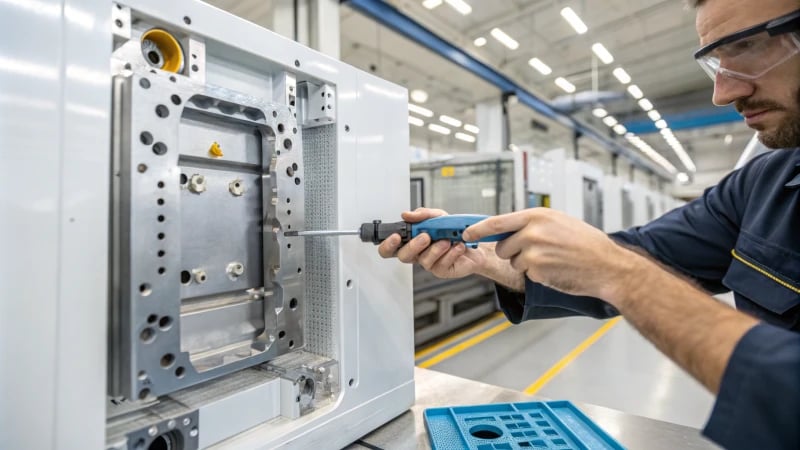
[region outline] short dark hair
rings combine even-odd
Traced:
[[[685,0],[687,5],[688,6],[692,8],[697,8],[701,6],[705,3],[706,0]]]

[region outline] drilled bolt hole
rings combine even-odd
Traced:
[[[283,143],[284,148],[287,150],[291,150],[292,148],[292,143],[291,139],[285,139]]]
[[[159,267],[157,271],[159,273],[157,274],[163,275],[166,271],[167,270],[163,267]]]
[[[159,258],[160,257],[164,257],[165,255],[165,251],[163,250],[159,250],[157,254]]]
[[[162,181],[160,181],[157,183],[157,187],[161,189],[163,189],[165,187],[165,183]]]
[[[159,206],[163,206],[165,202],[163,198],[159,198],[158,200],[157,198],[157,203]]]
[[[143,131],[140,135],[140,141],[145,145],[149,145],[153,143],[153,138],[152,134],[146,131]]]
[[[192,22],[190,17],[188,16],[184,16],[183,19],[184,23],[188,25],[190,25]]]
[[[140,295],[145,296],[149,296],[152,292],[151,286],[147,283],[144,283],[139,286]]]
[[[176,368],[175,372],[175,376],[179,378],[182,378],[185,374],[185,368],[181,366],[180,366]]]
[[[137,167],[138,172],[143,173],[147,171],[148,167],[146,164],[139,164]]]
[[[301,181],[299,177],[296,177],[294,181],[296,185],[300,185]]]
[[[175,360],[174,354],[168,353],[164,355],[163,355],[160,362],[162,367],[167,368],[173,365]]]
[[[164,240],[165,238],[165,234],[163,233],[158,233],[157,238],[160,240]]]
[[[182,173],[181,175],[180,173],[180,184],[182,185],[186,185],[188,182],[188,177],[187,175]]]
[[[278,335],[279,339],[283,339],[284,338],[286,334],[285,331],[281,330]]]
[[[161,118],[165,118],[169,116],[169,109],[164,105],[157,105],[155,111],[157,116]]]
[[[148,89],[151,85],[148,79],[146,78],[141,78],[139,82],[139,85],[144,89]]]
[[[289,347],[290,349],[294,348],[294,342],[295,341],[291,340],[289,342]]]
[[[147,398],[150,394],[150,390],[146,388],[140,391],[138,396],[139,400],[143,400]]]
[[[190,283],[191,279],[191,274],[189,271],[185,270],[180,272],[180,279],[182,284],[187,285]]]
[[[174,94],[170,96],[172,103],[175,105],[179,105],[181,104],[181,100],[180,96]]]
[[[167,145],[162,142],[157,142],[157,143],[153,145],[152,150],[156,155],[163,155],[167,153]]]
[[[289,305],[290,309],[294,310],[296,309],[298,305],[298,301],[296,298],[292,298],[290,301]]]
[[[152,324],[158,320],[158,316],[154,314],[148,315],[147,322]]]
[[[163,330],[169,329],[171,326],[173,322],[172,318],[168,316],[163,316],[159,321],[159,327]]]
[[[277,129],[279,133],[283,133],[285,130],[285,128],[283,124],[278,124]]]
[[[152,328],[148,327],[143,329],[140,333],[140,340],[145,343],[147,343],[152,342],[155,336],[155,330]]]

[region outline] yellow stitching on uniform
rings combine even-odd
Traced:
[[[788,283],[769,273],[763,269],[750,262],[746,260],[737,253],[734,248],[731,252],[734,258],[738,260],[747,266],[755,270],[779,284],[784,287],[791,290],[796,293],[800,294],[800,289],[799,289]]]

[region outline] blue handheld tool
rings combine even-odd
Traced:
[[[416,223],[400,222],[386,223],[379,220],[362,224],[358,230],[339,230],[333,231],[329,230],[311,231],[289,231],[284,233],[285,236],[323,236],[358,235],[365,242],[371,242],[378,245],[394,233],[399,234],[403,244],[423,233],[428,233],[433,241],[447,240],[452,243],[463,242],[462,233],[468,227],[487,218],[489,216],[460,214],[441,216],[429,219]],[[496,242],[509,237],[512,233],[503,233],[482,238],[479,242]],[[473,247],[477,246],[477,242],[465,243]]]

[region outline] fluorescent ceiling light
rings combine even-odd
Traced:
[[[409,111],[416,113],[425,117],[433,117],[433,114],[434,115],[432,111],[426,108],[417,105],[411,104],[409,102],[408,107]]]
[[[625,128],[622,124],[618,124],[613,127],[614,132],[615,132],[619,135],[623,135],[628,132],[627,131],[626,126]]]
[[[630,76],[623,68],[619,67],[615,69],[614,68],[613,75],[623,84],[627,84],[631,82],[632,80]]]
[[[659,129],[663,129],[667,128],[668,125],[666,121],[662,119],[655,122],[655,126]]]
[[[422,3],[425,8],[429,9],[433,9],[441,5],[443,1],[441,0],[424,0]]]
[[[683,183],[687,183],[689,180],[689,175],[683,172],[681,172],[677,174],[676,178],[678,182]]]
[[[467,15],[471,13],[472,9],[470,5],[463,0],[445,0],[446,3],[458,12],[463,15]]]
[[[461,121],[452,117],[445,115],[441,115],[439,118],[440,121],[444,123],[452,126],[457,128],[461,127],[462,123]]]
[[[645,111],[649,111],[653,109],[653,105],[648,99],[644,98],[642,98],[638,103],[641,108]]]
[[[725,145],[729,145],[731,144],[733,140],[733,136],[731,134],[727,134],[724,138],[724,141]]]
[[[451,132],[451,130],[443,126],[436,124],[429,124],[428,127],[429,130],[445,135],[449,135]]]
[[[520,150],[518,146],[512,143],[513,144],[509,144],[509,149],[515,152],[518,152]]]
[[[519,43],[504,32],[498,28],[494,28],[489,32],[493,37],[511,50],[515,50],[519,47]]]
[[[413,101],[417,103],[424,103],[426,102],[428,98],[428,93],[423,90],[419,89],[415,89],[410,92],[410,96],[412,100]]]
[[[644,95],[641,89],[636,85],[629,85],[627,89],[631,96],[633,96],[636,100],[641,99]]]
[[[471,124],[464,124],[463,128],[467,131],[470,132],[474,134],[478,134],[480,130],[479,127],[476,126]]]
[[[412,116],[408,116],[408,123],[412,125],[420,127],[424,125],[424,121],[422,119]]]
[[[578,15],[570,7],[566,7],[561,10],[560,14],[573,28],[578,34],[583,34],[587,32],[588,28]]]
[[[608,113],[605,109],[601,108],[595,108],[592,112],[593,115],[598,118],[602,118],[608,115]]]
[[[618,121],[612,116],[608,116],[604,118],[603,121],[607,126],[612,127],[618,124]]]
[[[576,91],[576,87],[571,83],[563,77],[559,77],[554,80],[555,84],[562,89],[568,93],[573,93]]]
[[[611,64],[614,60],[613,56],[610,53],[601,43],[596,43],[591,46],[593,51],[601,61],[605,64]]]
[[[473,44],[477,47],[481,47],[485,45],[486,45],[487,41],[485,37],[477,37],[473,42]]]
[[[543,75],[548,75],[552,73],[552,69],[542,61],[538,58],[535,57],[529,60],[529,65],[531,66]]]
[[[662,117],[658,111],[654,109],[650,111],[649,110],[648,115],[653,122],[660,120]]]
[[[455,134],[455,138],[466,142],[474,143],[477,139],[473,136],[465,133],[460,132],[456,132]]]

